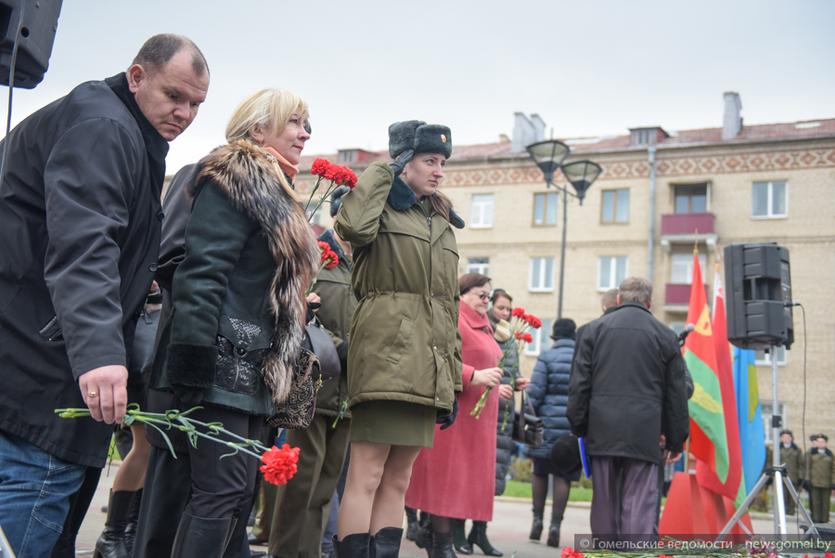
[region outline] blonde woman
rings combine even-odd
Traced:
[[[188,189],[193,199],[184,234],[184,256],[173,275],[171,305],[166,314],[155,364],[153,388],[172,392],[179,409],[199,404],[204,408],[193,416],[203,421],[221,421],[226,429],[248,438],[259,438],[265,421],[287,398],[293,366],[302,340],[306,311],[305,292],[318,266],[316,241],[291,187],[309,133],[307,104],[291,92],[268,89],[249,96],[235,111],[226,129],[227,144],[218,148],[200,162],[196,179]],[[157,448],[149,470],[149,481],[156,474],[162,484],[151,488],[151,500],[144,502],[140,520],[166,512],[161,502],[170,501],[163,478],[179,474],[165,469],[189,468],[191,489],[169,554],[174,557],[206,557],[223,555],[242,509],[253,490],[258,462],[245,454],[219,459],[229,449],[202,441],[176,461]],[[138,555],[168,555],[165,548],[145,548]],[[235,540],[226,556],[238,554],[231,551],[241,543]],[[145,507],[158,509],[144,514]]]

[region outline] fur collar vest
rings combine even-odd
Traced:
[[[201,161],[201,178],[207,178],[216,184],[237,209],[258,223],[266,239],[275,264],[275,270],[269,294],[270,305],[274,323],[271,346],[263,364],[263,376],[277,406],[282,405],[287,398],[293,379],[293,373],[303,340],[306,317],[305,292],[318,270],[319,257],[315,237],[308,223],[301,206],[281,185],[278,176],[281,171],[277,161],[264,150],[248,141],[240,140],[216,149]]]
[[[420,201],[412,189],[399,177],[395,177],[387,201],[390,206],[397,211],[403,212],[409,209]],[[450,216],[449,221],[451,225],[459,229],[463,228],[465,224],[463,220],[454,210],[450,208]]]

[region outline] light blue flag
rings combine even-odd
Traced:
[[[758,378],[755,363],[755,351],[733,347],[733,370],[739,427],[744,483],[746,494],[750,492],[762,473],[766,458],[764,425],[758,391]]]

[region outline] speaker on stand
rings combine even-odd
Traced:
[[[789,251],[775,243],[759,243],[755,244],[737,244],[726,247],[724,251],[726,287],[726,304],[728,340],[740,348],[766,350],[771,355],[772,379],[772,437],[775,446],[772,452],[772,465],[763,472],[754,487],[718,536],[718,540],[722,540],[747,512],[758,493],[767,487],[769,480],[773,481],[774,495],[772,502],[775,535],[787,536],[784,488],[797,505],[798,512],[808,525],[807,534],[818,535],[818,531],[780,461],[780,453],[777,448],[783,418],[778,413],[778,382],[776,348],[780,346],[789,348],[794,340]]]

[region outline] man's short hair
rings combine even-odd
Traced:
[[[208,64],[203,54],[194,42],[184,36],[173,34],[159,34],[151,37],[143,44],[132,63],[141,65],[151,72],[159,70],[170,61],[175,54],[186,48],[192,51],[192,69],[197,76],[202,76],[208,72]]]
[[[604,311],[617,306],[617,302],[618,288],[613,288],[604,292],[601,296],[601,306],[604,310]]]
[[[621,303],[633,302],[642,304],[649,307],[652,297],[652,286],[649,280],[638,277],[628,277],[622,281],[618,289],[618,293]]]

